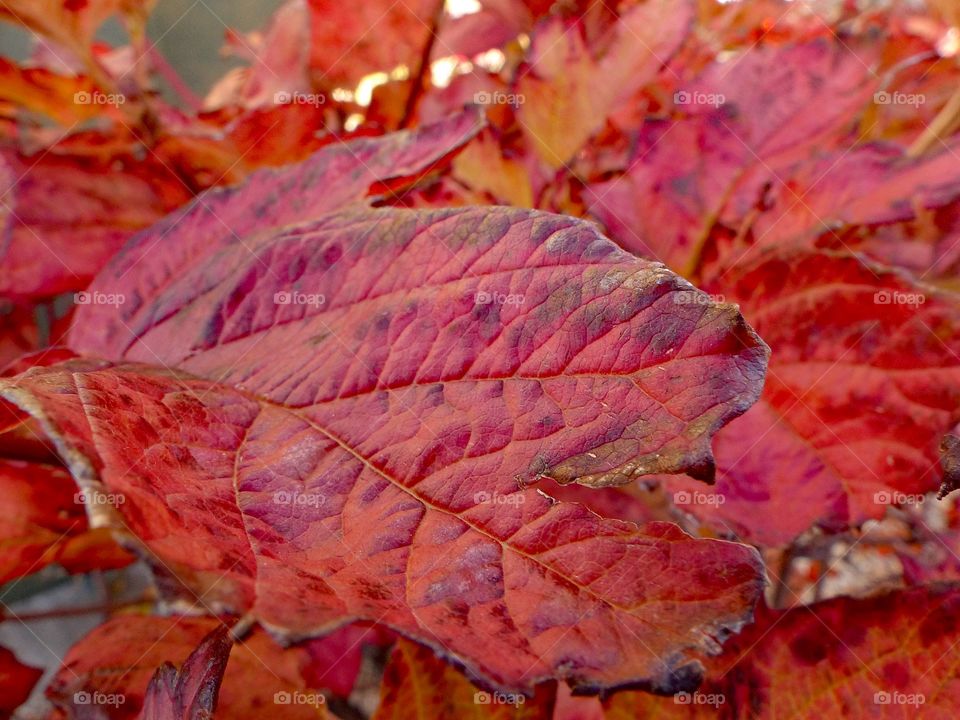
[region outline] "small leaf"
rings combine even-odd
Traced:
[[[0,695],[0,720],[5,720],[11,717],[15,710],[28,699],[34,687],[43,674],[42,670],[25,665],[18,660],[14,653],[4,647],[0,647],[0,687],[3,691]]]

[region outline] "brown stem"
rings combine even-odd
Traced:
[[[234,641],[242,640],[248,633],[256,622],[255,617],[251,614],[248,613],[240,618],[230,629],[230,634]]]
[[[777,583],[772,602],[773,608],[780,609],[784,607],[786,602],[786,592],[789,591],[788,581],[791,573],[793,563],[797,556],[797,548],[795,544],[792,544],[783,550],[777,572]]]
[[[923,154],[936,142],[940,141],[954,131],[960,121],[960,88],[958,88],[950,98],[932,122],[907,150],[906,157],[915,158]]]
[[[430,71],[430,60],[438,33],[440,23],[444,10],[445,4],[444,0],[440,0],[432,16],[429,29],[429,37],[420,58],[419,66],[415,75],[407,98],[403,116],[399,124],[400,129],[409,127],[412,122],[418,99],[423,89],[425,74]]]
[[[0,611],[0,623],[13,620],[24,623],[52,619],[81,616],[95,614],[105,614],[140,605],[153,602],[153,598],[145,596],[136,600],[118,603],[109,603],[93,606],[70,608],[61,608],[52,610],[28,613],[17,613],[7,610]]]
[[[151,48],[148,53],[150,60],[157,72],[177,94],[180,98],[193,112],[200,109],[202,101],[185,82],[167,60],[164,55],[155,48]]]

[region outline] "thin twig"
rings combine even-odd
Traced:
[[[909,148],[906,153],[907,157],[915,158],[923,154],[934,144],[950,134],[960,122],[960,88],[959,86],[932,122]]]
[[[408,128],[412,122],[417,103],[424,86],[424,75],[430,71],[430,60],[439,30],[440,21],[444,12],[445,4],[444,0],[440,0],[432,16],[429,31],[429,36],[425,47],[421,56],[419,66],[413,80],[399,127]]]
[[[52,610],[28,613],[14,613],[10,611],[0,611],[0,623],[13,620],[24,623],[38,621],[96,614],[105,614],[140,605],[154,602],[152,597],[145,596],[136,600],[118,603],[109,603],[93,606],[66,608],[60,608]]]

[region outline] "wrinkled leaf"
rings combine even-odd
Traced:
[[[263,623],[296,634],[311,634],[350,614],[384,622],[413,635],[430,628],[424,639],[470,660],[472,671],[512,687],[560,672],[587,688],[630,681],[647,672],[666,684],[668,647],[706,642],[685,618],[699,605],[695,628],[726,625],[757,591],[754,556],[739,546],[694,541],[663,524],[645,529],[600,519],[575,505],[553,504],[534,490],[518,490],[514,476],[588,477],[598,484],[676,461],[702,468],[712,426],[736,411],[754,386],[734,387],[762,367],[764,350],[725,307],[677,305],[670,296],[686,291],[676,278],[607,246],[591,230],[572,221],[529,213],[505,227],[507,242],[463,231],[484,220],[485,211],[444,212],[418,216],[427,228],[448,222],[444,235],[430,235],[405,211],[365,211],[327,218],[316,227],[262,240],[278,270],[309,246],[303,265],[316,271],[301,284],[326,295],[319,313],[273,303],[273,273],[262,275],[269,287],[245,296],[267,298],[273,319],[254,333],[226,324],[217,340],[193,303],[182,313],[149,313],[170,320],[176,339],[160,323],[125,353],[179,365],[194,376],[144,366],[77,361],[30,371],[5,386],[4,394],[46,421],[81,483],[94,482],[92,471],[128,500],[120,510],[131,529],[165,562],[200,583],[219,578],[215,595],[239,611],[251,606]],[[424,283],[419,258],[442,241],[449,252],[433,255],[448,266],[450,255],[473,267],[476,277],[517,278],[511,287],[542,309],[557,305],[578,276],[579,307],[618,309],[572,345],[577,314],[526,313],[511,306],[517,335],[542,339],[525,360],[511,353],[472,358],[506,321],[495,304],[476,304],[476,292],[504,293],[510,285],[477,285],[473,279]],[[537,628],[555,613],[599,633],[643,638],[626,656],[597,664],[589,645],[559,627],[549,633]],[[331,347],[285,380],[260,372],[264,355],[302,344],[307,337]],[[453,310],[430,344],[395,339],[413,317],[409,310],[385,323],[397,298],[433,325]],[[217,290],[227,302],[255,259],[243,247],[224,251],[217,266],[230,274]],[[617,358],[604,347],[645,348],[663,335],[688,338],[689,355],[661,345],[659,356],[621,350]],[[639,389],[667,388],[665,364],[681,365],[670,395],[655,403]],[[400,281],[375,308],[372,283],[383,284],[388,265]],[[491,639],[478,648],[460,630],[464,621],[487,628]],[[362,266],[363,272],[324,280],[331,256],[342,252],[339,273]],[[669,568],[670,591],[662,598],[648,580]],[[350,246],[341,235],[343,227],[362,230],[366,242]],[[444,563],[436,545],[460,549],[460,562]],[[671,311],[654,323],[650,291]],[[550,617],[538,612],[533,597],[552,596]],[[203,557],[194,552],[199,531],[210,535]],[[578,561],[584,541],[592,543],[590,567]],[[686,376],[716,384],[678,389]],[[688,583],[696,588],[681,606],[673,600]],[[647,446],[650,423],[660,424],[656,447]],[[140,459],[131,458],[131,441],[144,444]],[[236,318],[254,320],[258,313],[239,308]],[[594,569],[600,557],[610,565],[599,576]],[[584,371],[607,379],[582,383]],[[196,280],[185,276],[183,289],[197,290]],[[319,232],[305,246],[299,232]],[[648,367],[659,384],[644,383]],[[689,426],[670,421],[687,413]],[[672,405],[697,399],[690,410]],[[490,398],[481,413],[475,402]]]
[[[253,614],[274,630],[295,636],[317,635],[354,616],[385,623],[463,661],[470,673],[516,689],[556,675],[588,691],[632,682],[672,688],[697,676],[680,654],[685,647],[715,648],[712,636],[736,625],[758,593],[756,556],[744,547],[689,538],[666,524],[639,529],[517,487],[542,476],[603,486],[645,473],[682,469],[709,477],[711,433],[752,403],[761,381],[767,350],[730,306],[684,302],[696,291],[661,267],[630,257],[580,221],[526,211],[431,211],[348,209],[281,231],[256,233],[308,211],[263,187],[289,188],[350,157],[338,150],[288,171],[261,176],[242,190],[211,195],[221,219],[245,237],[205,232],[203,200],[170,225],[161,261],[133,263],[155,231],[142,235],[90,289],[111,292],[110,279],[125,274],[132,306],[85,305],[74,326],[70,344],[77,350],[112,355],[118,362],[79,360],[30,371],[4,384],[3,394],[42,420],[81,485],[123,492],[122,521],[151,551],[194,589],[210,587],[210,600]],[[358,168],[354,182],[331,185],[325,198],[355,197],[372,183]],[[358,146],[375,158],[406,149],[398,138]],[[109,524],[118,516],[95,508],[90,511]],[[478,647],[462,629],[489,636]]]

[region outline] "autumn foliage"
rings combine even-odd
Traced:
[[[629,718],[955,718],[960,710],[960,522],[951,492],[960,486],[960,21],[953,4],[679,0],[429,2],[286,0],[261,32],[227,32],[225,50],[243,62],[195,101],[145,31],[152,2],[4,0],[0,16],[35,37],[28,59],[0,58],[0,621],[30,624],[5,604],[10,591],[44,571],[151,578],[145,597],[101,609],[104,623],[76,642],[49,677],[0,647],[0,717],[103,719],[297,718],[625,720]],[[129,44],[105,45],[97,31],[119,22]]]

